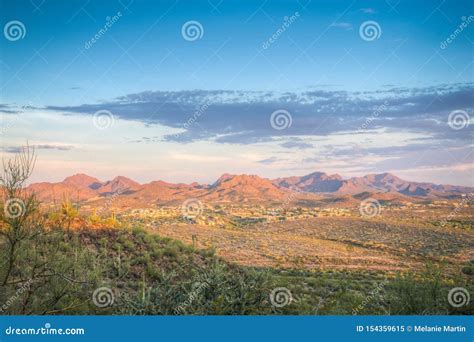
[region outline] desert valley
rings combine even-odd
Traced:
[[[4,27],[0,55],[0,159],[0,315],[382,315],[474,315],[474,133],[473,30],[472,1],[265,1],[115,1],[1,0]],[[161,330],[150,324],[158,340],[165,340]],[[349,329],[367,324],[359,317]],[[302,341],[291,327],[291,340]]]
[[[229,261],[248,266],[314,269],[367,269],[398,270],[420,268],[426,260],[443,261],[460,266],[474,259],[473,249],[472,212],[471,206],[474,188],[405,181],[389,173],[367,175],[344,180],[341,176],[315,172],[305,176],[280,178],[271,180],[254,175],[222,175],[214,184],[172,184],[160,181],[141,184],[122,176],[104,182],[84,174],[75,174],[58,183],[35,183],[26,188],[35,193],[46,208],[54,208],[67,201],[80,212],[91,216],[97,220],[113,216],[117,220],[135,222],[154,232],[205,248],[215,248],[217,254]]]
[[[143,185],[121,175],[107,182],[84,174],[76,174],[56,183],[27,183],[35,162],[34,151],[27,147],[3,165],[2,186],[4,197],[0,228],[3,264],[0,270],[0,298],[8,303],[1,308],[2,312],[28,314],[371,314],[471,313],[472,305],[454,306],[446,293],[455,283],[471,289],[474,272],[474,236],[471,204],[473,188],[405,181],[389,173],[375,174],[347,179],[319,172],[300,177],[289,177],[270,180],[254,175],[223,175],[213,184],[171,184],[158,180]]]

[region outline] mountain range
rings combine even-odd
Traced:
[[[43,182],[29,185],[27,190],[35,192],[38,198],[44,202],[60,201],[66,199],[85,202],[99,206],[101,202],[113,196],[115,201],[122,207],[141,207],[153,204],[165,204],[172,205],[181,203],[189,198],[196,198],[208,202],[244,203],[249,202],[269,202],[280,203],[288,201],[323,201],[329,198],[336,198],[340,202],[358,201],[362,198],[372,197],[377,199],[393,201],[411,201],[442,198],[447,199],[460,197],[465,194],[474,192],[474,187],[443,185],[406,181],[390,173],[372,174],[361,177],[355,177],[344,179],[338,174],[329,175],[323,172],[316,172],[303,176],[294,176],[274,179],[272,180],[254,175],[239,175],[225,174],[212,184],[184,183],[175,184],[159,181],[141,184],[123,176],[119,176],[111,180],[103,182],[85,174],[78,174],[68,177],[61,182],[55,183]]]
[[[295,190],[307,192],[318,193],[355,194],[366,192],[391,192],[409,196],[433,197],[472,192],[474,188],[469,187],[446,185],[441,185],[425,182],[413,182],[404,180],[390,173],[371,174],[361,177],[354,177],[344,180],[339,174],[328,175],[322,172],[315,172],[308,175],[300,177],[292,177],[280,178],[273,181],[278,186]]]

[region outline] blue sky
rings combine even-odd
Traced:
[[[104,179],[121,173],[141,181],[156,179],[211,182],[223,172],[259,174],[268,177],[307,173],[317,170],[340,173],[344,176],[389,171],[409,179],[468,185],[472,185],[472,145],[473,73],[474,11],[471,1],[217,1],[62,1],[44,0],[2,1],[0,14],[2,27],[15,20],[23,24],[25,33],[22,39],[8,40],[5,31],[0,43],[1,107],[4,127],[2,156],[7,157],[27,140],[36,145],[39,158],[35,179],[57,181],[71,173],[86,172]],[[292,125],[281,130],[271,126],[271,114],[279,109],[288,112]],[[183,36],[183,25],[191,21],[198,22],[199,39],[190,40]],[[101,111],[111,113],[112,124],[98,129],[94,114]],[[449,114],[461,110],[462,129],[453,129],[449,124]],[[359,30],[366,23],[377,31],[374,39]],[[108,21],[112,23],[103,34],[99,34]],[[98,34],[100,38],[91,44],[91,39]]]

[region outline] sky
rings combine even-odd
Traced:
[[[123,175],[142,182],[160,179],[171,182],[214,182],[222,173],[253,174],[271,178],[322,171],[349,177],[372,173],[391,172],[407,180],[474,186],[473,126],[474,90],[473,74],[474,8],[472,1],[324,1],[320,0],[276,1],[200,1],[92,0],[86,1],[32,0],[0,0],[0,16],[4,34],[0,38],[0,70],[1,158],[9,159],[27,142],[35,148],[38,159],[32,181],[60,181],[71,174],[86,173],[104,180]]]

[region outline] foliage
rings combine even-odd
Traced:
[[[318,271],[248,268],[228,263],[216,256],[212,249],[198,249],[195,236],[192,246],[136,227],[128,227],[119,223],[114,215],[104,221],[94,213],[88,220],[82,219],[72,202],[65,202],[58,213],[41,214],[35,195],[25,191],[24,186],[34,166],[34,155],[28,148],[15,159],[3,164],[3,173],[0,177],[3,199],[0,217],[0,314],[116,314],[139,315],[250,315],[273,314],[345,315],[358,314],[473,314],[471,303],[457,309],[448,304],[447,295],[452,287],[463,287],[473,294],[473,263],[469,262],[453,276],[451,272],[447,273],[440,264],[429,264],[424,272],[338,271]],[[275,288],[283,288],[292,294],[285,306],[274,306],[269,296]],[[111,300],[107,305],[97,305],[95,294],[97,289],[108,289]]]

